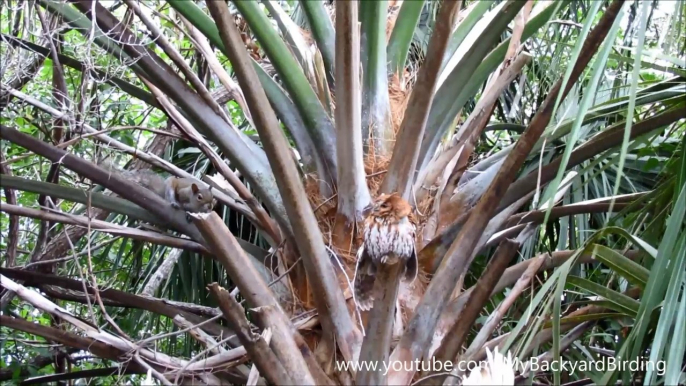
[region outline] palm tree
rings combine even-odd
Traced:
[[[18,335],[12,364],[18,368],[2,377],[29,376],[29,367],[55,363],[54,375],[35,378],[36,382],[110,376],[121,371],[165,383],[366,384],[457,383],[470,372],[458,365],[486,359],[494,348],[518,359],[517,379],[608,383],[616,380],[681,383],[686,323],[685,140],[684,3],[664,8],[666,2],[524,1],[310,1],[118,2],[38,0],[35,7],[23,3],[3,11],[2,50],[8,53],[2,81],[2,164],[7,264],[2,269],[2,333]],[[397,193],[412,205],[418,222],[416,242],[421,271],[414,283],[401,282],[397,267],[379,272],[373,309],[360,313],[351,288],[365,207],[381,193]],[[212,187],[218,206],[209,214],[185,214],[148,190],[104,169],[98,159],[118,153],[132,155],[128,170],[144,168],[197,179]],[[535,367],[540,362],[593,360],[612,354],[632,359],[644,357],[667,367],[637,371],[613,368],[572,373]],[[29,358],[34,335],[65,349]],[[73,359],[81,351],[118,365]],[[24,237],[19,230],[35,227],[24,218],[36,218],[36,233]],[[79,363],[79,371],[66,371],[70,363]],[[41,39],[31,37],[30,30],[41,30]]]

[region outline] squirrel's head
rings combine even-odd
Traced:
[[[206,212],[210,212],[213,207],[213,195],[210,188],[200,187],[196,184],[194,182],[191,186],[191,190],[193,194],[192,201],[193,199],[194,205],[199,211]]]

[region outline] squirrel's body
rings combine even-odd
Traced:
[[[107,170],[115,171],[123,177],[152,191],[170,203],[175,208],[194,213],[199,212],[207,213],[211,211],[213,206],[213,196],[210,189],[201,185],[191,178],[181,178],[172,176],[165,179],[159,175],[149,170],[130,171],[126,170],[121,170],[112,166],[108,160],[100,162],[101,166]]]

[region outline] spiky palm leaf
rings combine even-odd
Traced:
[[[494,345],[526,362],[535,350],[546,352],[538,359],[589,359],[598,333],[625,338],[603,342],[603,349],[634,356],[651,347],[651,359],[672,361],[660,379],[677,384],[686,333],[678,329],[686,316],[683,286],[684,153],[683,125],[685,97],[682,4],[665,11],[646,1],[635,8],[621,2],[426,2],[247,2],[197,4],[192,2],[117,2],[107,9],[101,3],[39,1],[40,18],[27,5],[10,9],[12,31],[3,28],[2,52],[38,54],[54,62],[20,93],[16,90],[28,77],[3,63],[2,95],[13,98],[2,121],[3,167],[20,177],[2,176],[7,203],[16,191],[21,204],[35,206],[31,191],[58,200],[59,209],[87,215],[88,204],[100,208],[97,218],[125,226],[114,230],[93,222],[101,232],[80,232],[67,242],[60,232],[75,220],[3,205],[3,215],[35,217],[58,225],[45,249],[41,238],[9,233],[8,256],[22,265],[28,261],[15,250],[35,248],[30,261],[52,270],[1,268],[2,278],[40,289],[71,312],[105,324],[120,341],[81,326],[92,341],[56,340],[104,358],[122,360],[124,342],[130,342],[136,355],[126,370],[174,383],[196,377],[207,383],[255,381],[257,372],[270,383],[399,383],[456,381],[435,371],[344,369],[340,365],[354,360],[405,363],[432,356],[443,361],[481,360]],[[370,313],[357,314],[350,287],[359,237],[355,227],[371,197],[396,190],[414,205],[419,219],[421,278],[410,286],[381,283],[386,293]],[[90,163],[107,145],[176,175],[193,174],[214,186],[221,216],[187,222],[137,187],[111,181]],[[32,293],[17,290],[20,299],[10,302],[3,332],[22,331],[55,340],[58,323],[43,330],[29,329],[22,318],[50,324],[44,317],[20,312],[25,301],[50,314],[50,308]],[[65,117],[45,104],[46,76],[54,76],[56,104],[62,75],[84,77],[81,86],[64,90],[77,108]],[[152,148],[142,153],[134,126],[157,126],[166,119],[167,129],[183,137],[165,151],[158,136],[151,139]],[[51,32],[56,19],[71,31],[37,44],[19,26],[22,17]],[[122,129],[61,145],[79,157],[72,159],[41,141],[58,144],[80,133],[75,119],[85,119],[85,131],[128,125]],[[62,164],[58,186],[30,180],[47,178],[41,158],[19,154],[24,148]],[[150,362],[151,336],[187,326],[183,319],[202,327],[157,337],[155,351],[172,356]],[[633,376],[628,371],[570,375],[604,383]],[[96,194],[84,199],[89,180],[112,190],[125,200]],[[101,296],[85,298],[81,283],[63,277],[81,275]],[[242,302],[249,320],[264,336],[253,336],[234,298]],[[52,118],[56,127],[66,124],[67,139],[45,129]],[[211,355],[234,359],[204,366],[197,361]],[[111,353],[89,348],[95,341],[115,345]],[[650,313],[666,299],[674,299],[657,318]],[[205,289],[212,282],[234,288],[233,298],[217,287]],[[560,371],[536,375],[559,384]],[[167,227],[196,241],[169,238]],[[115,104],[128,95],[136,98],[120,111]],[[143,222],[157,226],[151,231],[133,230]],[[82,252],[52,265],[44,261]],[[665,281],[661,269],[677,266]],[[530,284],[534,299],[520,296]],[[66,357],[55,354],[58,372]],[[247,367],[242,344],[255,367]],[[212,320],[224,316],[231,328]],[[125,235],[120,241],[101,233]],[[29,359],[16,353],[12,363]],[[14,297],[5,291],[3,306]],[[659,58],[651,44],[664,49]],[[42,110],[38,119],[29,106]]]

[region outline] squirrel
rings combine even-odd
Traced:
[[[206,187],[199,183],[195,179],[172,176],[165,179],[159,175],[149,170],[142,170],[134,171],[122,170],[112,164],[109,160],[105,159],[98,162],[100,166],[109,171],[114,171],[122,177],[146,188],[152,191],[170,203],[176,209],[183,209],[184,211],[194,213],[199,212],[206,213],[211,211],[214,205],[213,196],[210,187]]]

